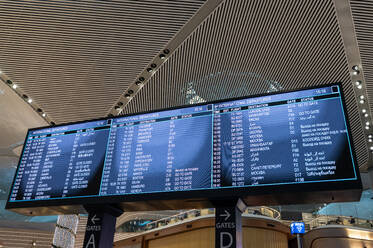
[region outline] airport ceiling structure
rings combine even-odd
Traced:
[[[3,0],[0,9],[0,105],[0,168],[15,167],[27,128],[133,113],[214,100],[341,82],[344,89],[354,144],[359,165],[363,171],[372,163],[373,126],[371,115],[373,109],[373,0],[321,0],[317,1],[297,0],[276,1],[268,0],[180,0],[176,1],[160,0],[21,0],[17,1]],[[4,199],[5,188],[1,185],[0,197]]]

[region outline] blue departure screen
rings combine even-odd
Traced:
[[[197,190],[208,190],[237,187],[249,187],[269,185],[307,183],[324,181],[355,180],[356,178],[351,146],[348,134],[339,85],[325,87],[202,105],[88,122],[30,130],[28,134],[10,196],[10,202],[120,195]]]

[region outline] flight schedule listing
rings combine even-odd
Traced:
[[[29,130],[9,198],[9,202],[72,198],[199,190],[210,190],[235,187],[252,187],[264,185],[291,184],[356,179],[355,169],[339,85],[220,102],[142,114]]]

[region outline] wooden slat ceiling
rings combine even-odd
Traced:
[[[226,0],[213,11],[175,51],[128,104],[122,112],[130,113],[187,104],[197,96],[207,101],[254,94],[258,94],[281,89],[293,89],[335,82],[343,82],[348,111],[359,165],[365,164],[368,160],[368,154],[366,146],[366,136],[363,131],[352,80],[334,4],[332,0],[310,1],[300,1],[296,0],[280,1],[265,0],[261,1],[232,1]]]
[[[102,117],[106,114],[116,100],[135,78],[137,74],[192,16],[204,2],[196,0],[181,0],[177,1],[157,0],[138,1],[126,0],[121,1],[81,0],[59,0],[49,1],[26,0],[22,1],[1,1],[0,14],[0,69],[45,111],[54,122],[60,123]]]
[[[355,30],[356,35],[359,48],[366,85],[367,94],[369,99],[370,107],[372,113],[373,107],[373,0],[352,0],[350,1]]]
[[[0,15],[0,69],[43,109],[54,122],[59,123],[102,117],[110,113],[118,114],[114,108],[118,101],[124,102],[123,114],[181,105],[203,100],[213,100],[278,90],[299,88],[333,82],[342,82],[345,92],[349,117],[359,165],[368,162],[367,133],[363,128],[350,68],[336,10],[336,0],[304,1],[295,0],[279,1],[265,0],[261,1],[231,0],[202,1],[192,0],[168,1],[95,0],[13,1],[7,0],[1,2]],[[372,25],[373,13],[372,1],[350,0],[351,7],[369,100],[373,97]],[[150,64],[155,61],[163,50],[171,47],[176,36],[205,8],[207,13],[179,45],[173,48],[162,64],[157,64],[156,71],[148,74],[143,87],[136,87],[135,82]],[[134,89],[135,95],[130,100],[122,101],[128,89]],[[218,6],[209,9],[213,2]]]

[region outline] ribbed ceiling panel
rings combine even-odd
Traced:
[[[262,0],[264,1],[227,0],[214,10],[183,43],[162,66],[127,106],[124,113],[131,113],[186,104],[190,103],[191,95],[198,96],[207,101],[263,93],[274,90],[299,88],[335,82],[343,82],[356,150],[360,166],[367,161],[366,147],[354,95],[344,48],[332,0],[310,1],[300,1],[296,0],[282,1]]]
[[[355,28],[360,54],[366,84],[366,88],[369,99],[371,114],[373,110],[373,1],[361,0],[351,0],[350,2]]]
[[[1,1],[0,17],[0,69],[19,85],[25,93],[35,101],[57,123],[103,117],[125,89],[132,83],[136,76],[165,45],[202,5],[203,1],[191,0],[169,1],[165,0],[139,1],[124,0],[120,1],[81,0],[77,1],[67,0],[43,1]]]

